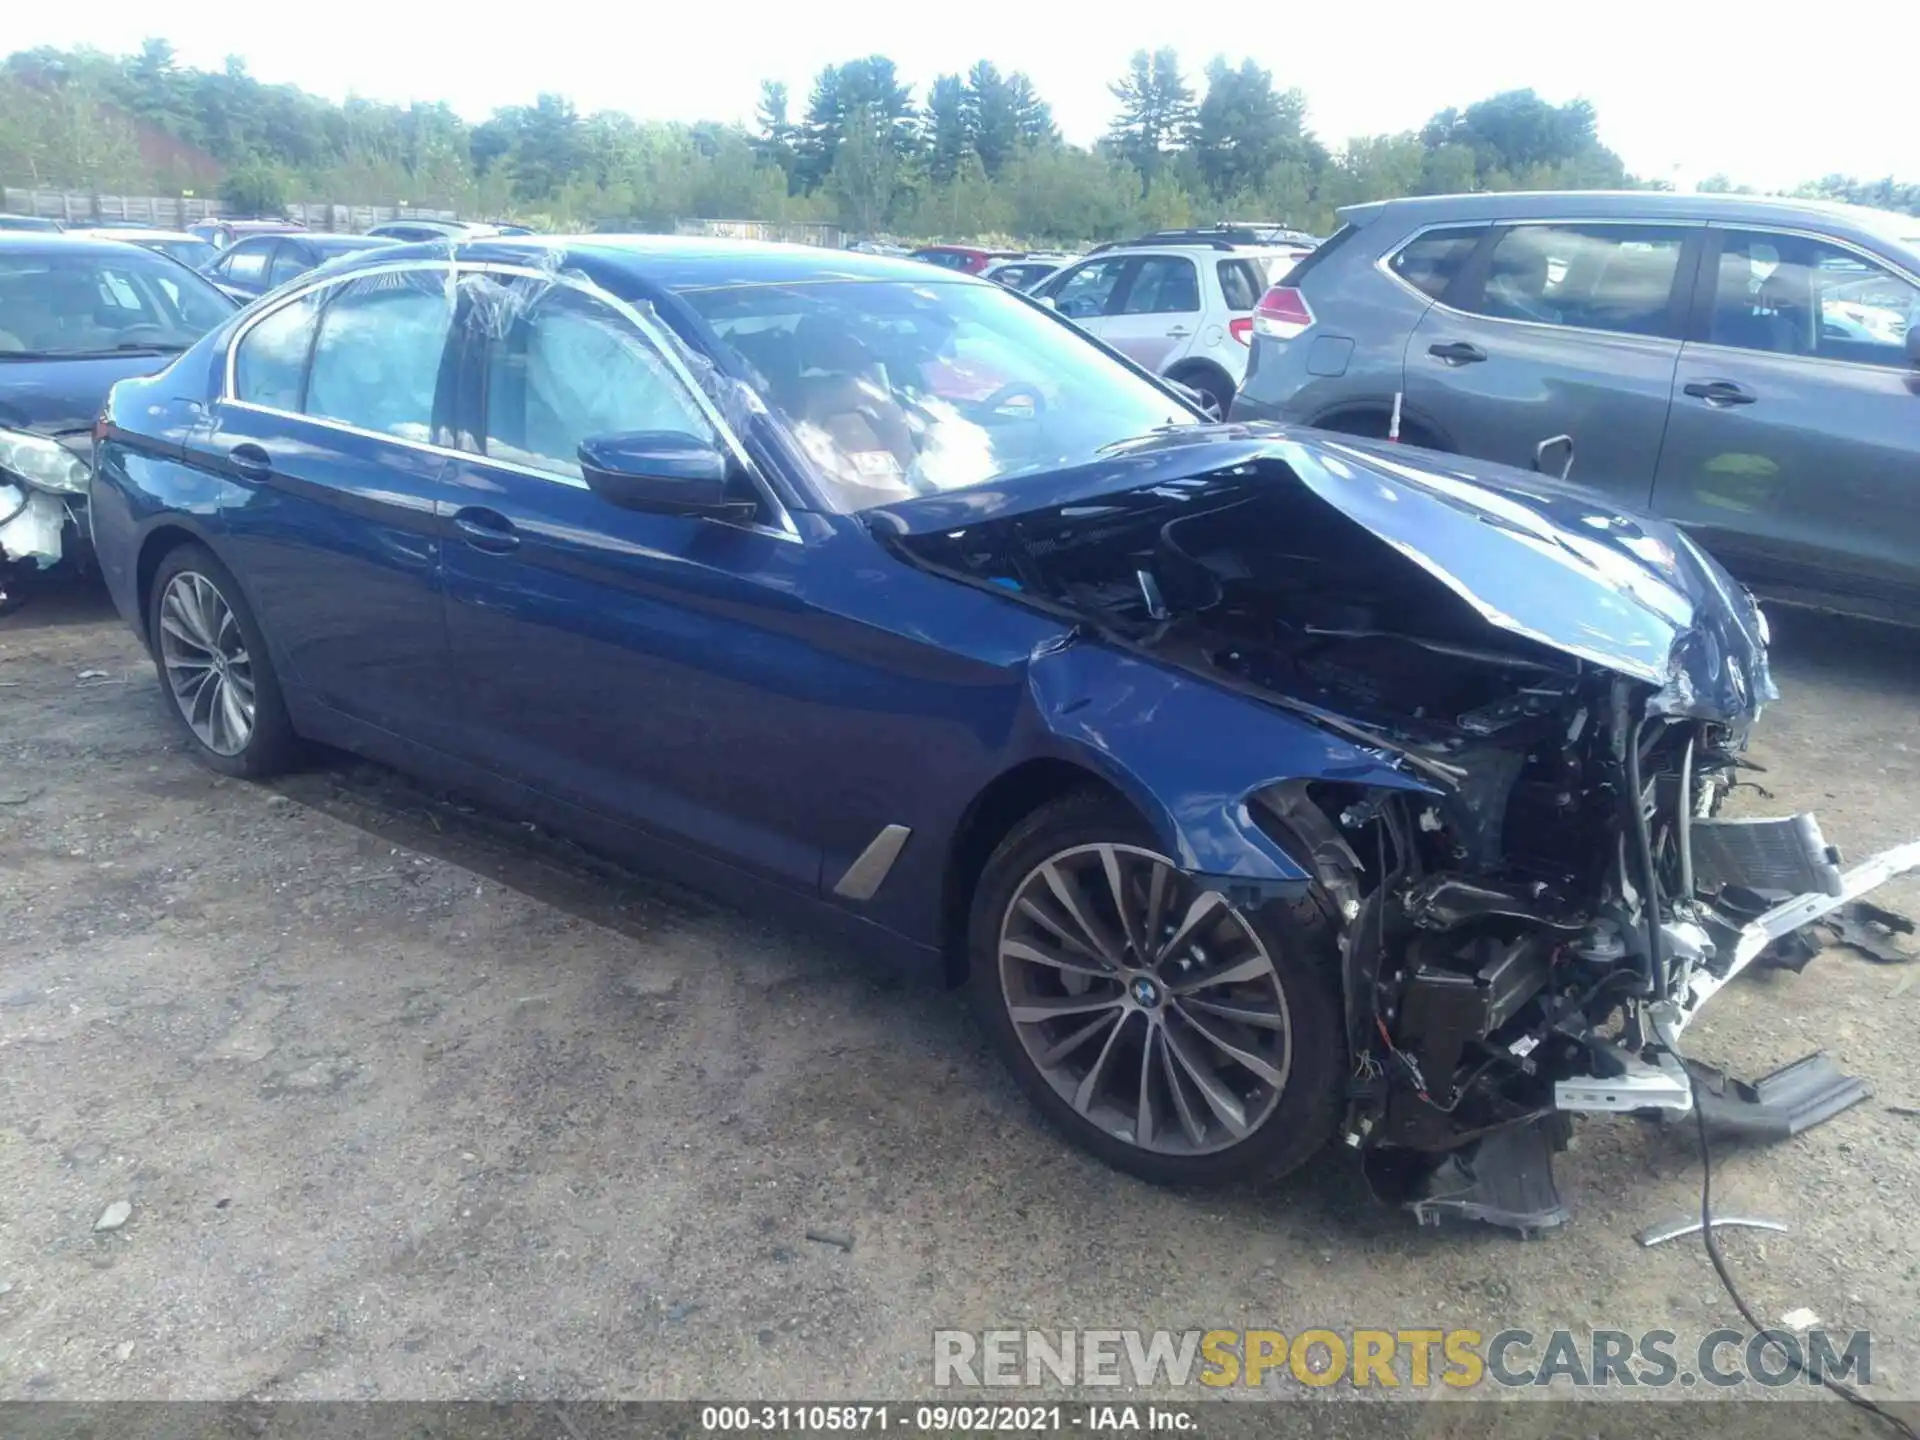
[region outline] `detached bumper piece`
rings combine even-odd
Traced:
[[[1702,1114],[1711,1135],[1772,1141],[1787,1139],[1827,1120],[1871,1095],[1864,1081],[1841,1072],[1823,1053],[1817,1051],[1751,1084],[1740,1082],[1714,1068],[1698,1064],[1689,1065]]]
[[[1896,846],[1844,871],[1811,814],[1770,821],[1696,822],[1693,835],[1698,918],[1662,927],[1675,978],[1671,997],[1648,1008],[1654,1031],[1670,1046],[1712,997],[1783,938],[1920,865],[1920,840]],[[1822,1056],[1815,1054],[1748,1086],[1721,1076],[1712,1101],[1702,1099],[1710,1121],[1728,1133],[1783,1139],[1831,1117],[1866,1094],[1863,1084],[1843,1075]],[[1617,1074],[1573,1076],[1555,1083],[1555,1106],[1558,1111],[1624,1113],[1653,1111],[1677,1115],[1691,1112],[1695,1088],[1677,1056],[1661,1053],[1653,1063],[1622,1049]],[[1786,881],[1799,889],[1744,919],[1728,917],[1725,896],[1777,895],[1789,888]],[[1693,1074],[1704,1097],[1710,1088],[1697,1068]]]

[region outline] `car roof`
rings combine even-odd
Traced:
[[[103,226],[90,228],[83,233],[97,238],[114,239],[127,239],[135,243],[156,240],[204,242],[202,237],[183,231],[130,227]]]
[[[940,270],[911,259],[805,245],[705,237],[580,235],[576,236],[491,236],[385,247],[330,271],[336,276],[364,266],[384,265],[412,258],[530,264],[543,269],[581,268],[592,273],[615,273],[633,281],[672,291],[823,281],[897,281],[915,284],[989,284],[977,278]]]
[[[310,232],[299,236],[303,240],[319,248],[344,251],[366,249],[392,249],[395,242],[389,237],[328,232]]]
[[[1337,213],[1344,222],[1362,226],[1390,213],[1396,223],[1439,223],[1541,218],[1574,219],[1644,218],[1648,220],[1745,222],[1761,224],[1802,223],[1849,227],[1884,237],[1907,238],[1920,234],[1920,218],[1831,201],[1752,195],[1650,191],[1507,191],[1397,198],[1344,207]]]
[[[124,256],[131,252],[150,256],[150,251],[129,241],[76,232],[0,231],[0,255],[55,255],[90,254],[105,258]]]

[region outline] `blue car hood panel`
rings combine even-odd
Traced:
[[[121,380],[151,374],[168,365],[173,355],[129,354],[86,359],[0,360],[0,426],[49,434],[86,430],[103,408],[111,387]]]
[[[1748,721],[1777,694],[1768,673],[1762,620],[1749,595],[1678,529],[1573,486],[1502,466],[1381,443],[1238,425],[1152,436],[1089,465],[900,502],[868,514],[878,525],[906,535],[948,533],[1029,513],[1097,505],[1101,498],[1224,471],[1303,487],[1464,598],[1489,624],[1654,687],[1650,708],[1659,713],[1735,722]]]

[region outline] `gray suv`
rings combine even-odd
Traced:
[[[1719,195],[1569,192],[1416,197],[1344,209],[1341,229],[1261,299],[1246,376],[1231,409],[1234,420],[1282,420],[1380,438],[1397,415],[1401,441],[1527,466],[1541,440],[1562,433],[1574,438],[1576,479],[1685,525],[1745,582],[1776,598],[1910,622],[1920,619],[1920,218],[1835,205]]]

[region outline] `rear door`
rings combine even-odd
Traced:
[[[235,344],[226,396],[218,402],[196,462],[249,493],[245,505],[226,505],[225,551],[283,662],[283,681],[336,711],[393,733],[443,747],[454,726],[441,599],[435,503],[446,496],[445,406],[450,403],[450,382],[442,383],[451,312],[440,271],[377,272],[305,292],[249,321]]]
[[[1703,226],[1580,221],[1531,223],[1495,228],[1480,245],[1441,303],[1432,304],[1412,331],[1404,358],[1405,411],[1432,424],[1443,444],[1465,454],[1527,467],[1539,442],[1562,433],[1574,437],[1577,479],[1644,505],[1651,493]]]
[[[1182,255],[1135,255],[1130,278],[1112,294],[1097,332],[1106,342],[1149,370],[1161,373],[1188,354],[1201,339],[1203,330],[1202,287],[1195,260]],[[1213,327],[1217,333],[1223,328],[1217,316]],[[1217,346],[1222,335],[1216,333],[1213,343]]]
[[[1696,531],[1705,545],[1745,578],[1764,587],[1907,605],[1920,586],[1920,374],[1906,354],[1906,333],[1920,318],[1920,278],[1854,247],[1802,234],[1727,226],[1712,229],[1691,336],[1683,347],[1654,498],[1657,511]]]

